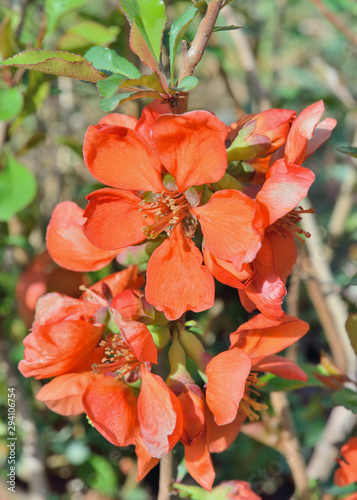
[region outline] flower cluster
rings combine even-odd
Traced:
[[[47,247],[53,259],[64,268],[79,271],[98,270],[134,245],[144,247],[148,258],[144,291],[144,278],[134,266],[109,276],[86,290],[78,300],[53,292],[39,299],[32,331],[25,340],[25,360],[19,364],[22,374],[40,379],[54,377],[36,396],[51,409],[65,415],[85,413],[103,436],[116,446],[135,445],[138,458],[138,481],[180,441],[184,445],[186,469],[200,485],[211,490],[215,475],[210,453],[224,451],[234,441],[245,419],[256,420],[266,405],[258,402],[259,386],[258,371],[269,372],[288,379],[306,380],[306,374],[294,363],[276,354],[303,336],[309,330],[306,322],[285,314],[282,307],[286,281],[292,270],[297,254],[295,240],[310,236],[297,225],[305,211],[300,205],[314,179],[314,173],[301,165],[328,137],[336,123],[330,118],[319,123],[324,107],[321,101],[307,108],[297,117],[295,111],[274,109],[245,117],[229,128],[210,112],[196,110],[175,116],[166,105],[156,102],[145,107],[140,119],[118,114],[110,114],[88,129],[84,142],[84,160],[95,179],[109,186],[90,193],[85,212],[72,202],[64,202],[56,207],[47,231]],[[224,284],[237,289],[242,305],[255,316],[231,333],[229,349],[214,356],[210,355],[182,317],[186,311],[201,312],[213,306],[215,297],[214,278]],[[203,383],[196,383],[187,367],[187,356],[195,363]],[[166,373],[159,360],[167,351],[170,369]]]

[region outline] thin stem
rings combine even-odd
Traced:
[[[307,500],[311,499],[305,463],[301,451],[300,446],[288,401],[286,394],[282,392],[271,392],[271,403],[274,409],[275,414],[278,416],[280,422],[281,430],[279,434],[280,441],[279,446],[280,451],[284,454],[290,468],[296,488],[299,500]]]
[[[325,16],[338,30],[342,32],[349,41],[357,48],[357,36],[343,21],[324,4],[322,0],[310,0],[310,2],[314,4],[323,16]]]
[[[206,13],[200,24],[196,34],[188,51],[186,45],[183,46],[183,54],[181,67],[179,77],[179,83],[186,77],[192,75],[196,67],[202,58],[205,49],[213,29],[223,2],[223,0],[211,0],[208,4]],[[180,94],[173,111],[178,114],[186,112],[188,107],[188,93],[184,92]]]
[[[171,450],[168,454],[160,459],[160,468],[159,487],[158,500],[170,500],[171,497],[170,488],[174,480],[173,475],[173,454]]]

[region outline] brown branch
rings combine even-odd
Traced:
[[[201,60],[221,8],[223,0],[211,0],[208,5],[206,13],[199,26],[196,34],[188,51],[185,45],[182,47],[184,48],[179,78],[179,83],[184,78],[192,75],[196,67]],[[182,92],[179,96],[174,112],[180,114],[187,111],[188,103],[188,92]]]
[[[310,0],[311,3],[313,3],[323,16],[327,18],[335,27],[337,29],[342,32],[349,41],[357,48],[357,36],[343,21],[324,4],[322,0]]]
[[[288,400],[284,392],[271,392],[271,403],[275,413],[279,419],[281,430],[279,434],[279,441],[278,448],[283,454],[290,468],[297,492],[297,497],[301,500],[311,500],[311,494],[308,482],[305,463],[301,453],[299,441],[296,432]]]
[[[170,488],[173,482],[173,453],[171,450],[169,453],[160,459],[160,470],[159,487],[158,500],[170,500],[171,496]]]

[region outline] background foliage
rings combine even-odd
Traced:
[[[22,343],[30,324],[32,295],[39,292],[76,290],[81,282],[88,283],[105,275],[108,269],[89,275],[61,274],[44,255],[37,264],[32,260],[45,250],[45,230],[54,206],[62,200],[73,200],[84,208],[84,197],[96,187],[82,160],[81,147],[86,128],[104,116],[95,84],[23,70],[3,67],[0,84],[0,261],[0,352],[0,470],[0,498],[7,498],[6,473],[7,387],[17,387],[17,493],[10,498],[27,498],[25,491],[51,500],[115,498],[137,500],[156,498],[158,475],[156,467],[139,486],[135,481],[135,461],[132,449],[117,449],[105,440],[84,418],[64,418],[50,411],[33,397],[41,386],[40,381],[24,379],[17,371],[17,364],[23,355]],[[356,165],[353,159],[337,151],[337,147],[356,144],[356,108],[357,4],[351,0],[324,0],[324,4],[344,25],[336,26],[318,8],[320,2],[305,0],[234,0],[220,15],[217,25],[239,25],[243,29],[213,33],[210,44],[195,74],[201,81],[190,97],[190,108],[210,110],[228,124],[244,114],[275,106],[299,110],[322,98],[327,108],[326,116],[337,118],[338,125],[329,142],[305,164],[317,174],[310,193],[311,202],[316,210],[320,241],[315,266],[330,265],[334,279],[326,293],[338,293],[351,313],[355,312],[357,293],[356,267],[357,259]],[[115,1],[85,0],[5,1],[0,5],[0,58],[5,59],[26,48],[38,48],[68,50],[83,55],[91,46],[100,45],[113,48],[143,70],[142,64],[128,49],[129,28]],[[297,268],[290,280],[290,302],[285,305],[289,311],[311,324],[310,332],[289,354],[306,366],[311,376],[306,387],[299,388],[270,379],[265,389],[294,390],[288,394],[304,461],[308,462],[323,433],[331,408],[342,401],[314,377],[322,350],[329,353],[342,370],[346,369],[344,353],[336,331],[331,327],[323,296],[312,275],[311,261],[302,247]],[[228,451],[214,457],[218,483],[223,480],[246,479],[262,498],[289,499],[294,490],[289,465],[278,450],[242,434]],[[217,283],[217,302],[212,310],[191,317],[199,321],[205,340],[214,355],[217,345],[228,345],[228,334],[248,317],[237,301],[236,291]],[[344,490],[334,487],[331,476],[319,484],[312,484],[313,498],[337,498],[354,487]],[[189,1],[167,1],[166,6],[171,21],[183,13]],[[145,102],[131,101],[118,108],[121,113],[138,115]],[[194,20],[188,32],[188,39],[192,39],[197,25]],[[263,417],[273,425],[272,409]],[[164,42],[168,51],[168,35],[165,31]],[[29,266],[27,273],[19,283],[20,275]],[[355,315],[351,321],[356,332]]]

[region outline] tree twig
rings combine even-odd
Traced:
[[[179,78],[179,83],[184,78],[192,75],[195,69],[202,57],[213,29],[223,2],[223,0],[211,0],[208,4],[206,13],[199,26],[196,34],[189,49],[187,51],[185,44],[183,47],[183,54]],[[177,113],[182,113],[187,111],[188,103],[188,93],[183,92],[179,97],[175,111]]]
[[[314,4],[323,16],[327,18],[338,30],[342,32],[349,41],[357,48],[357,36],[341,19],[324,4],[322,0],[310,0],[310,2]]]
[[[297,492],[298,498],[301,500],[310,500],[311,496],[307,476],[305,463],[302,455],[298,438],[286,394],[283,392],[271,392],[271,403],[275,413],[279,418],[281,430],[279,434],[279,442],[278,447],[285,457],[291,471]]]
[[[169,453],[160,459],[160,468],[159,487],[158,500],[170,500],[171,496],[170,487],[173,482],[173,453],[171,450]]]

